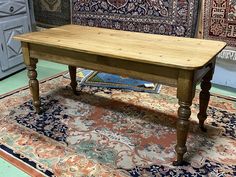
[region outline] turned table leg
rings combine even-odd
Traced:
[[[30,89],[33,99],[33,104],[35,108],[37,113],[40,113],[40,107],[41,103],[39,97],[39,83],[37,79],[36,65],[38,61],[38,59],[32,58],[30,56],[29,46],[28,43],[22,42],[22,48],[24,60],[24,64],[25,63],[28,70],[29,84]]]
[[[76,73],[76,67],[75,66],[71,66],[69,65],[68,67],[70,75],[71,81],[70,86],[71,84],[72,89],[74,94],[77,94],[76,88],[77,88]]]
[[[195,92],[195,85],[193,82],[193,73],[190,71],[183,71],[179,73],[178,83],[177,86],[177,97],[179,100],[179,104],[180,106],[178,110],[177,132],[177,144],[175,148],[175,150],[177,154],[177,160],[173,162],[173,165],[176,166],[184,165],[185,163],[183,158],[185,153],[187,152],[187,149],[186,144],[189,127],[189,119],[191,114],[191,110],[190,107],[192,103],[192,100],[194,96]]]
[[[40,105],[41,105],[39,97],[39,83],[37,79],[36,64],[38,61],[37,59],[31,58],[30,60],[30,64],[28,65],[27,66],[28,71],[29,83],[30,90],[33,97],[33,104],[35,107],[37,113],[41,112],[40,111]]]
[[[202,131],[206,132],[206,128],[204,126],[204,121],[206,120],[207,116],[206,110],[207,110],[208,105],[210,97],[210,93],[209,91],[211,87],[211,82],[210,82],[212,78],[213,74],[213,69],[211,69],[203,78],[201,84],[201,89],[202,89],[199,96],[199,112],[197,116],[199,120],[199,126]]]
[[[177,124],[177,144],[175,148],[177,155],[177,161],[174,162],[173,165],[177,166],[185,164],[184,163],[183,157],[187,150],[186,143],[189,127],[189,120],[191,113],[191,108],[190,110],[191,103],[179,101],[179,104],[180,106],[178,110],[178,116],[179,118]]]

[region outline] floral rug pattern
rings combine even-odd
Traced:
[[[204,38],[209,39],[215,40],[226,41],[229,46],[236,47],[235,41],[236,39],[236,0],[205,0],[204,3],[204,18],[203,22],[204,28]]]
[[[32,106],[31,97],[28,89],[20,91],[12,95],[1,99],[0,114],[0,144],[9,148],[36,163],[38,168],[42,171],[49,171],[56,176],[138,176],[208,176],[236,176],[236,168],[236,102],[213,96],[212,95],[206,125],[208,132],[203,134],[199,129],[196,116],[198,112],[198,101],[197,97],[193,101],[189,136],[187,144],[188,152],[185,157],[187,164],[182,167],[172,167],[172,162],[175,158],[176,131],[175,127],[177,118],[176,113],[178,106],[175,96],[176,90],[171,87],[163,86],[160,94],[154,94],[130,91],[125,92],[120,90],[89,87],[80,88],[82,92],[77,96],[73,95],[69,85],[69,80],[61,77],[39,84],[42,98],[42,108],[44,112],[40,115],[35,114]]]
[[[198,10],[198,2],[200,1],[194,0],[137,0],[101,0],[72,0],[72,23],[82,25],[89,26],[93,26],[107,28],[121,30],[160,34],[190,37],[194,37],[196,29],[197,18]]]

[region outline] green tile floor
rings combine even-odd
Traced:
[[[28,83],[27,72],[28,71],[24,70],[22,71],[17,73],[3,80],[0,80],[0,95],[16,89],[27,85]],[[40,60],[38,64],[37,63],[38,79],[40,80],[51,76],[61,72],[67,70],[67,66],[65,65],[58,64]],[[28,177],[29,175],[18,169],[9,163],[0,158],[0,177]],[[217,85],[213,85],[211,92],[227,96],[231,96],[236,98],[236,89],[226,87]]]
[[[16,89],[27,85],[28,83],[27,71],[26,69],[13,75],[12,76],[2,80],[0,80],[0,95]],[[67,66],[65,65],[54,63],[42,60],[40,60],[37,65],[38,77],[37,76],[38,80],[40,80],[49,77],[56,74],[67,70]]]
[[[0,177],[29,177],[29,175],[20,170],[16,167],[12,165],[6,161],[0,158]]]

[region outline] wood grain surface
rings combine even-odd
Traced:
[[[70,50],[80,52],[115,58],[144,63],[154,64],[160,66],[165,66],[184,69],[188,69],[192,70],[201,67],[213,58],[225,47],[226,43],[217,41],[206,40],[190,38],[168,36],[162,35],[151,34],[131,32],[84,26],[74,25],[68,25],[49,29],[39,32],[35,32],[13,37],[16,39],[26,42]]]

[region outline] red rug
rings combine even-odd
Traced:
[[[206,39],[210,39],[224,41],[230,46],[236,46],[236,4],[235,0],[205,0],[204,9],[204,17],[203,21],[204,29],[204,38]]]
[[[40,84],[40,90],[42,98],[44,113],[40,115],[35,114],[28,89],[15,92],[1,99],[0,106],[0,148],[48,176],[111,176],[131,176],[135,177],[142,176],[236,176],[236,136],[235,132],[236,126],[236,101],[212,96],[208,112],[209,116],[206,122],[208,133],[204,134],[199,130],[196,116],[198,112],[198,97],[193,100],[190,131],[187,144],[188,152],[185,157],[188,165],[180,167],[171,166],[175,156],[174,147],[176,143],[176,111],[178,107],[175,88],[163,86],[160,94],[155,94],[130,91],[122,91],[114,89],[104,89],[83,87],[80,96],[75,96],[68,85],[70,81],[62,77],[59,77]]]

